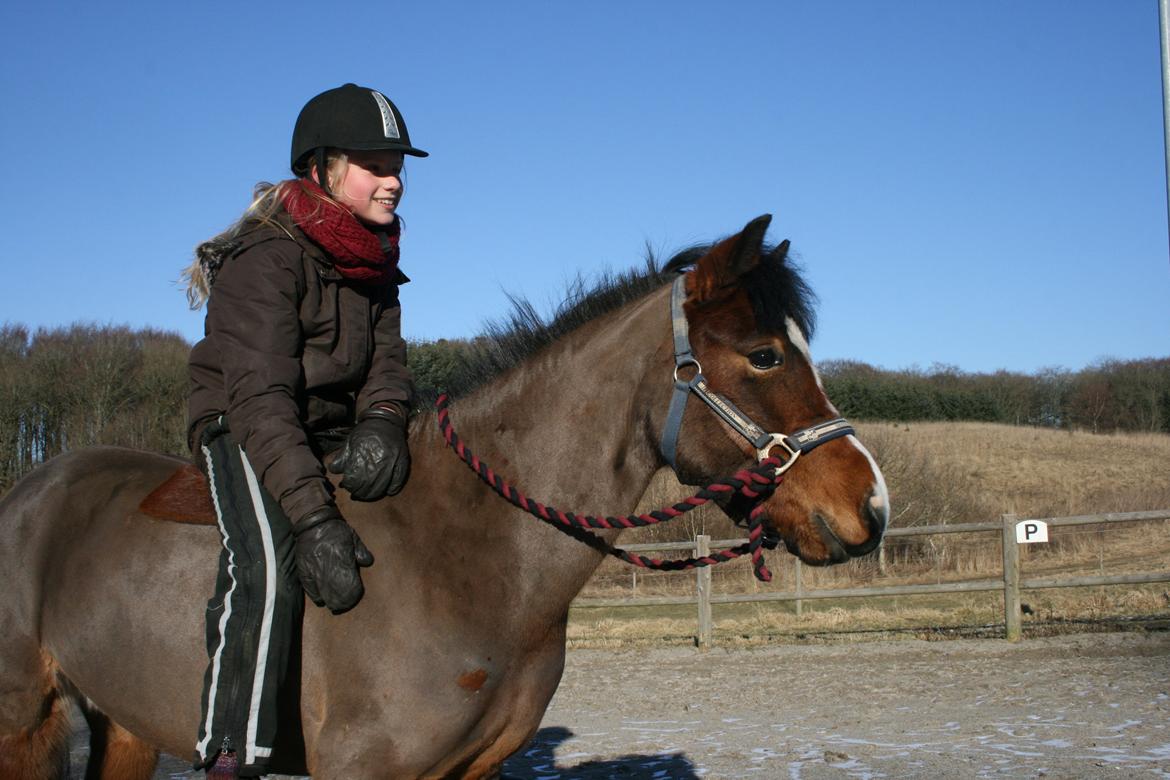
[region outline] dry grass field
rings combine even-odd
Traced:
[[[1049,517],[1117,511],[1170,508],[1170,436],[1159,434],[1101,434],[976,423],[922,423],[900,424],[865,423],[857,425],[860,435],[874,453],[889,480],[895,508],[894,527],[903,525],[902,518],[926,519],[914,514],[914,502],[929,498],[921,480],[947,480],[956,494],[968,496],[972,511],[996,514],[1012,511],[1022,517]]]
[[[1170,436],[1151,434],[1097,434],[975,423],[870,423],[857,424],[860,439],[870,448],[886,476],[893,506],[892,527],[993,521],[1008,512],[1032,518],[1170,509]],[[926,635],[994,633],[1003,619],[1001,596],[995,592],[877,599],[805,601],[799,615],[791,602],[715,605],[716,641],[755,644],[791,637],[898,632]],[[800,575],[804,590],[1001,577],[1001,552],[997,533],[889,538],[880,567],[876,554],[830,569],[801,568]],[[1052,529],[1052,543],[1022,547],[1022,570],[1025,577],[1165,570],[1170,562],[1170,521]],[[1069,624],[1083,628],[1103,619],[1170,619],[1170,586],[1165,584],[1029,591],[1024,595],[1030,609],[1025,628],[1033,634],[1055,631]],[[569,635],[576,644],[596,645],[670,641],[689,642],[695,630],[693,606],[573,610]],[[694,573],[665,574],[638,572],[614,560],[606,560],[581,596],[586,598],[693,594]],[[685,540],[700,532],[726,540],[744,535],[715,509],[704,507],[677,521],[624,534],[621,544]],[[714,593],[793,591],[798,570],[793,559],[778,549],[768,556],[776,580],[768,585],[755,582],[744,560],[714,570]],[[641,509],[664,505],[690,492],[664,470],[644,497]]]

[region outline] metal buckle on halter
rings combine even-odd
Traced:
[[[790,435],[771,433],[769,441],[761,448],[757,448],[757,457],[761,462],[771,456],[770,451],[778,445],[788,454],[787,460],[776,468],[775,476],[779,476],[789,469],[803,452],[809,451],[831,440],[854,434],[854,429],[848,421],[842,418],[837,418],[808,427]]]
[[[784,473],[795,464],[802,452],[799,447],[794,448],[790,443],[788,436],[778,433],[769,433],[770,438],[763,448],[757,448],[757,460],[761,463],[772,456],[770,451],[775,447],[780,446],[787,454],[787,459],[775,467],[774,477],[777,477]]]
[[[692,355],[681,356],[676,362],[673,374],[674,382],[679,383],[680,381],[687,382],[693,382],[696,377],[701,378],[702,372],[701,366],[698,360]],[[695,376],[690,380],[680,380],[679,375],[679,370],[689,365],[693,365],[696,369]]]

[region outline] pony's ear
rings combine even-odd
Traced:
[[[698,302],[709,300],[721,290],[735,284],[741,276],[755,267],[759,262],[763,239],[772,218],[769,213],[750,221],[741,232],[718,243],[698,261],[695,270],[691,273],[688,288],[689,297]]]
[[[785,239],[772,250],[771,257],[779,263],[783,263],[786,260],[790,245],[789,239]]]

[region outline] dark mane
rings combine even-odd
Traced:
[[[786,254],[778,258],[773,254],[775,246],[765,244],[761,250],[761,262],[741,279],[749,296],[758,325],[762,330],[786,333],[786,318],[791,317],[809,343],[815,331],[815,318],[816,295],[808,285],[799,269]],[[664,273],[694,265],[714,244],[692,246],[675,255],[664,267]]]
[[[452,379],[449,389],[454,397],[465,395],[586,323],[643,297],[673,280],[678,272],[692,265],[712,248],[713,243],[691,247],[678,253],[661,266],[652,252],[648,252],[643,266],[618,273],[607,272],[588,290],[580,275],[570,284],[564,300],[547,323],[528,300],[509,295],[513,311],[503,319],[488,322],[483,333],[472,341],[461,368]],[[783,333],[786,328],[785,317],[792,317],[807,340],[811,339],[815,322],[815,297],[798,270],[785,258],[775,258],[766,245],[761,264],[743,277],[760,329]]]

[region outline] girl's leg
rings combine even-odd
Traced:
[[[203,455],[223,541],[215,594],[207,608],[208,669],[205,675],[201,719],[195,758],[196,766],[209,766],[220,752],[234,752],[242,775],[262,773],[269,763],[278,725],[277,692],[288,674],[291,643],[298,641],[304,597],[296,576],[291,529],[277,502],[264,490],[242,450],[231,441],[223,424],[213,424],[204,432]]]

